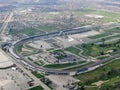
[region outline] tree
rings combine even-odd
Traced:
[[[92,46],[94,46],[94,43],[91,43]]]
[[[116,27],[116,29],[120,29],[120,27]]]
[[[118,88],[118,90],[120,89],[120,82],[116,82],[115,85],[116,88]]]
[[[80,90],[85,90],[84,86],[82,85],[80,88]]]
[[[102,40],[103,44],[102,44],[104,48],[105,44],[105,38],[100,39]]]
[[[115,90],[114,86],[112,85],[104,85],[99,89],[102,90]]]

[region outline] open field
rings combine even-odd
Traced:
[[[97,35],[88,37],[92,39],[97,39],[102,37],[106,37],[107,35],[107,37],[113,34],[111,33],[104,33]]]
[[[20,53],[22,50],[23,45],[19,45],[17,48],[17,51]]]
[[[106,11],[99,10],[92,8],[83,8],[85,9],[81,9],[81,10],[76,12],[75,14],[79,16],[84,16],[92,14],[93,15],[98,15],[96,16],[100,15],[98,16],[103,16],[103,18],[101,18],[101,22],[105,22],[103,23],[108,22],[118,22],[119,18],[120,19],[119,15],[120,15],[119,13],[117,13]],[[93,18],[94,20],[94,17]]]
[[[108,42],[106,42],[108,41],[104,42],[104,46],[103,43],[102,39],[100,43],[99,41],[100,44],[96,44],[92,43],[93,44],[87,44],[77,45],[77,47],[83,49],[84,51],[82,54],[86,56],[90,56],[95,57],[107,54],[110,54],[120,51],[119,46],[120,45],[119,40],[115,40]]]
[[[98,56],[99,56],[99,52],[101,51],[98,51],[102,49],[100,47],[96,45],[92,46],[91,44],[82,44],[84,45],[76,46],[84,50],[84,52],[82,54],[85,56],[95,56],[93,57]]]
[[[115,27],[110,29],[104,30],[104,32],[103,33],[96,35],[88,37],[92,39],[97,39],[102,38],[109,39],[117,37],[120,37],[120,28],[119,27]]]
[[[119,90],[120,89],[119,85],[120,81],[120,77],[119,76],[115,76],[117,77],[110,78],[106,83],[102,84],[100,89],[103,90],[107,89],[112,90]]]
[[[42,78],[44,76],[35,71],[33,71],[32,74],[36,76],[38,78]]]
[[[75,65],[78,65],[75,63],[67,63],[65,64],[53,64],[45,65],[44,67],[48,68],[52,68],[56,69],[63,68]]]
[[[109,57],[110,56],[99,56],[101,57],[97,57],[97,59],[102,60]]]
[[[88,62],[88,63],[83,65],[77,66],[70,68],[64,70],[72,70],[70,71],[74,70],[72,71],[77,70],[81,68],[85,68],[83,67],[93,64],[93,62]]]
[[[102,85],[113,85],[117,82],[120,82],[120,77],[118,76],[115,77],[110,79],[105,83]]]
[[[72,53],[76,55],[79,55],[80,51],[80,50],[76,48],[71,46],[71,47],[66,48],[65,50]]]
[[[27,29],[17,30],[12,30],[14,29],[10,30],[9,34],[14,35],[22,33],[28,35],[29,36],[37,34],[39,32],[40,33],[42,32],[38,30],[33,28],[25,28]]]
[[[13,35],[20,34],[20,33],[25,34],[29,36],[36,35],[41,33],[53,31],[57,30],[57,28],[53,26],[42,26],[38,28],[26,28],[21,30],[17,30],[11,29],[9,32],[9,34]]]
[[[107,74],[110,72],[112,72],[112,70],[116,70],[117,71],[118,70],[119,72],[120,66],[119,68],[120,60],[120,59],[116,59],[118,60],[114,60],[113,62],[109,63],[104,66],[97,69],[93,71],[89,72],[76,76],[75,77],[79,79],[79,81],[80,79],[82,83],[87,84],[91,84],[100,80],[109,80],[109,79],[117,76],[120,75],[120,74],[118,71],[117,74],[115,73],[111,75]]]
[[[20,53],[25,56],[33,55],[34,54],[41,53],[43,51],[41,49],[37,49],[29,45],[23,44],[25,45],[19,45],[17,48],[17,52]]]
[[[84,65],[78,66],[76,66],[74,65],[77,65],[85,63],[87,61],[81,61],[77,63],[73,62],[75,63],[71,63],[59,64],[49,64],[44,66],[44,67],[49,68],[57,69],[69,67],[74,66],[75,66],[74,68],[73,67],[65,70],[69,70],[73,69],[82,67],[89,64],[92,64],[90,63]]]
[[[116,33],[120,33],[120,27],[116,27],[114,28],[112,28],[105,31],[107,32]]]

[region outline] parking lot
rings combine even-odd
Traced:
[[[28,86],[27,82],[31,81],[31,77],[30,79],[26,74],[20,72],[22,71],[19,69],[13,68],[9,68],[11,69],[1,70],[0,71],[0,87],[1,89],[0,90],[25,90],[29,88],[29,84]]]

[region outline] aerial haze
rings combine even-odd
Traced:
[[[120,0],[0,0],[0,90],[120,90]]]

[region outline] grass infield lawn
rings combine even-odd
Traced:
[[[80,50],[74,47],[69,47],[65,49],[65,50],[74,54],[79,55],[80,51]]]
[[[40,86],[36,86],[36,87],[29,89],[27,90],[45,90]]]
[[[107,42],[105,43],[106,46],[103,47],[97,44],[82,44],[82,45],[77,45],[77,47],[83,49],[83,53],[82,53],[84,56],[92,56],[92,57],[97,57],[103,55],[101,54],[102,51],[104,53],[104,56],[105,54],[114,54],[116,52],[120,51],[120,48],[119,48],[120,43],[118,43],[116,44],[117,41],[119,40],[112,42],[109,43]],[[111,46],[108,46],[108,45],[111,45]],[[116,50],[115,52],[114,50]],[[115,44],[113,45],[113,44]],[[101,42],[102,43],[102,42]],[[110,51],[111,51],[111,52]],[[109,53],[110,52],[110,53]]]
[[[79,45],[81,46],[77,45],[77,47],[83,49],[84,51],[82,54],[85,56],[93,56],[94,57],[99,56],[99,51],[102,49],[100,47],[96,45],[87,44],[83,45]]]
[[[85,63],[87,61],[81,61],[77,63],[73,62],[75,63],[71,63],[59,64],[49,64],[44,66],[44,67],[49,68],[56,68],[54,69],[64,68],[72,66],[79,64]],[[73,69],[72,67],[71,69]]]
[[[52,68],[56,69],[63,68],[71,66],[76,65],[76,63],[67,63],[65,64],[53,64],[45,65],[44,67],[48,68]]]
[[[33,71],[32,74],[36,76],[38,78],[42,78],[44,76],[35,71]]]
[[[19,45],[17,48],[18,53],[22,52],[23,45]]]

